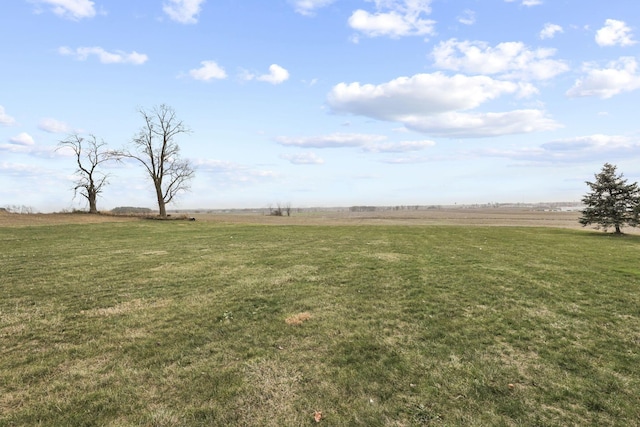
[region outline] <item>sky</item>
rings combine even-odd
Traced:
[[[280,204],[294,207],[374,205],[435,205],[579,201],[605,162],[614,163],[630,182],[640,181],[640,2],[635,0],[281,0],[9,0],[0,7],[0,206],[27,206],[38,213],[87,208],[85,199],[74,195],[76,159],[58,145],[71,135],[94,136],[112,150],[127,148],[144,123],[140,111],[168,104],[191,131],[178,137],[181,155],[196,167],[190,191],[179,196],[169,209],[263,208]],[[157,208],[151,182],[141,166],[130,161],[101,165],[109,180],[98,200],[99,211],[124,206]]]

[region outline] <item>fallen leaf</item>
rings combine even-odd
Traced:
[[[323,417],[323,415],[321,411],[315,411],[314,414],[314,419],[316,423],[319,423]]]

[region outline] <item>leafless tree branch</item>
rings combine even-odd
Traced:
[[[195,169],[189,161],[180,158],[180,148],[176,139],[182,134],[187,134],[191,132],[182,121],[178,119],[174,110],[168,106],[163,104],[148,110],[141,108],[137,110],[143,118],[144,124],[132,140],[132,148],[119,151],[115,155],[136,160],[142,164],[153,183],[161,217],[166,217],[166,205],[172,202],[177,194],[190,190],[190,182],[195,174]]]
[[[98,141],[96,137],[92,134],[87,137],[82,137],[77,133],[69,135],[66,139],[59,141],[58,149],[67,148],[71,150],[74,155],[77,167],[75,171],[76,178],[74,189],[74,198],[78,193],[89,202],[89,213],[97,213],[97,198],[107,183],[108,175],[102,172],[99,168],[105,162],[116,159],[112,152],[106,149],[107,144],[102,140]]]

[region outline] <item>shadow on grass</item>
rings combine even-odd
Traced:
[[[636,234],[631,234],[623,232],[622,233],[618,233],[600,230],[584,230],[583,235],[587,237],[599,238],[614,239],[624,239],[630,241],[640,242],[640,235]]]

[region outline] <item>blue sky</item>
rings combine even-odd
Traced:
[[[640,69],[640,4],[635,0],[238,0],[14,0],[2,4],[0,23],[0,206],[23,205],[45,212],[86,206],[80,197],[73,199],[75,160],[55,145],[72,133],[93,134],[113,149],[126,147],[143,123],[138,111],[167,103],[193,132],[178,139],[182,155],[197,167],[191,190],[169,208],[238,208],[288,204],[294,207],[564,201],[578,201],[587,190],[585,183],[609,161],[631,181],[640,180]],[[128,163],[105,166],[110,178],[97,204],[102,211],[119,206],[155,206],[150,182],[138,165]]]

